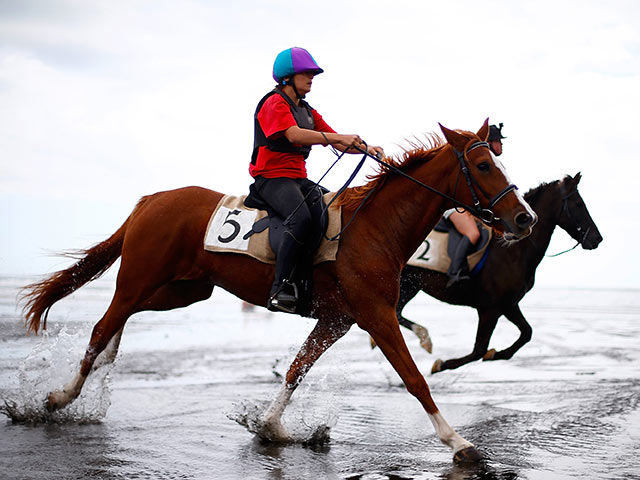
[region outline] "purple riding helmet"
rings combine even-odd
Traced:
[[[298,73],[313,72],[316,74],[323,73],[323,69],[319,67],[309,52],[303,48],[293,47],[280,52],[276,57],[273,68],[273,77],[279,84],[283,79]]]

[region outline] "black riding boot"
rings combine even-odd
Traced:
[[[448,288],[459,282],[468,281],[470,278],[468,263],[466,258],[469,251],[473,248],[473,244],[467,236],[463,235],[455,250],[451,259],[451,263],[449,269],[448,274],[450,278],[446,286]]]
[[[276,266],[274,280],[271,290],[267,308],[272,311],[280,311],[288,313],[295,313],[298,299],[298,293],[296,285],[291,280],[292,275],[300,255],[303,246],[290,232],[286,232],[277,253],[276,260]]]

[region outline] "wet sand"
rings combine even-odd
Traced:
[[[454,371],[428,375],[434,359],[465,355],[472,348],[476,325],[475,310],[448,306],[421,294],[404,310],[407,317],[428,327],[434,342],[434,355],[427,354],[410,331],[404,331],[409,348],[430,385],[435,399],[448,422],[487,455],[486,463],[472,467],[455,467],[448,449],[440,444],[423,409],[407,392],[379,350],[371,350],[366,333],[355,327],[322,357],[299,388],[285,414],[284,424],[300,438],[319,426],[331,426],[329,442],[313,446],[264,444],[234,420],[260,411],[274,397],[290,361],[312,327],[313,321],[259,309],[242,313],[240,301],[219,289],[210,300],[178,311],[138,314],[127,324],[116,364],[91,376],[80,399],[45,423],[39,422],[46,392],[65,383],[82,356],[91,328],[109,303],[114,280],[101,279],[56,305],[51,313],[48,336],[26,336],[15,302],[16,289],[31,279],[0,278],[0,398],[6,402],[0,421],[0,477],[8,479],[98,478],[103,479],[558,479],[640,479],[640,293],[635,290],[556,290],[535,288],[520,306],[533,327],[534,339],[509,361],[477,362]],[[502,319],[490,345],[502,349],[517,338],[517,330]],[[9,412],[22,418],[16,423],[6,416]]]

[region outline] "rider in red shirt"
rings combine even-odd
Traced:
[[[305,158],[300,152],[276,152],[264,146],[259,148],[255,164],[250,164],[250,173],[253,177],[260,176],[268,178],[280,177],[297,178],[307,178]],[[296,121],[291,112],[291,107],[281,95],[271,95],[266,100],[257,115],[260,126],[267,138],[282,136],[287,129],[298,126]],[[336,133],[323,119],[315,109],[311,109],[315,132]]]
[[[313,78],[323,71],[306,49],[295,47],[280,52],[274,63],[273,76],[278,85],[259,102],[254,118],[254,148],[249,172],[255,178],[254,189],[270,208],[286,219],[283,240],[276,255],[275,275],[267,308],[292,313],[296,310],[297,296],[291,282],[292,273],[308,242],[319,237],[321,226],[321,190],[317,184],[307,179],[305,162],[313,145],[332,145],[342,152],[359,153],[352,147],[365,148],[374,156],[384,151],[379,147],[367,147],[358,135],[337,134],[303,98],[310,92]]]

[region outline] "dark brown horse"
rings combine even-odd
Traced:
[[[532,329],[520,310],[518,303],[533,286],[536,269],[542,260],[549,245],[554,228],[559,225],[585,249],[595,249],[603,240],[577,188],[581,175],[568,176],[564,179],[540,185],[523,196],[540,218],[532,234],[522,241],[506,245],[503,240],[495,236],[491,241],[484,266],[463,288],[446,288],[448,278],[446,274],[412,266],[405,267],[402,274],[399,300],[396,311],[401,324],[415,332],[423,328],[421,343],[431,346],[431,341],[425,329],[402,316],[402,311],[406,305],[421,290],[442,301],[456,305],[467,305],[477,309],[479,318],[475,344],[472,352],[464,357],[434,362],[432,373],[456,368],[479,359],[490,360],[509,359],[532,338]],[[499,318],[503,315],[519,329],[520,335],[513,345],[501,351],[487,348]]]
[[[364,186],[347,190],[341,198],[343,226],[349,222],[361,200],[372,193],[341,237],[336,261],[319,264],[313,271],[313,300],[311,316],[318,321],[288,370],[282,390],[263,416],[260,437],[274,441],[290,441],[291,437],[281,424],[281,417],[292,394],[314,362],[355,323],[373,337],[408,389],[423,405],[440,439],[453,450],[455,459],[474,459],[479,457],[477,450],[450,427],[439,412],[426,382],[414,362],[403,340],[395,313],[402,268],[450,203],[446,198],[433,192],[433,187],[473,209],[506,235],[517,239],[528,235],[536,220],[534,213],[509,182],[500,164],[494,161],[486,143],[488,124],[487,120],[477,134],[441,128],[448,143],[437,142],[430,148],[418,148],[394,159]],[[213,211],[223,194],[197,187],[189,187],[143,197],[124,224],[107,240],[83,252],[84,256],[75,264],[27,288],[26,319],[31,330],[37,331],[54,303],[103,273],[121,255],[121,261],[114,297],[105,314],[96,324],[78,374],[61,389],[50,393],[46,402],[49,409],[62,408],[76,398],[92,369],[114,358],[123,327],[130,316],[144,310],[162,311],[186,306],[209,297],[216,285],[253,304],[265,306],[275,268],[244,255],[206,252],[203,248],[203,236]]]

